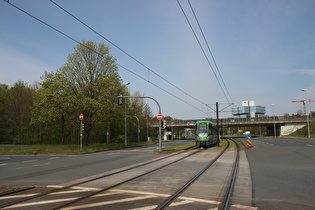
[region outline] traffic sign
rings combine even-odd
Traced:
[[[80,114],[79,117],[80,120],[83,120],[84,119],[84,115],[82,114]]]
[[[162,120],[163,119],[163,115],[162,114],[158,114],[157,117],[158,120]]]
[[[251,138],[251,135],[247,135],[246,138],[247,140],[251,140],[252,136]]]

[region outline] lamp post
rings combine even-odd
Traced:
[[[125,145],[127,145],[127,121],[126,106],[126,102],[125,104]],[[126,82],[123,86],[128,87],[126,86],[130,85],[130,82]]]
[[[306,89],[302,89],[301,91],[305,92],[305,109],[307,120],[308,134],[308,138],[310,138],[310,130],[309,121],[308,110],[307,97],[307,93]]]
[[[137,116],[133,116],[137,119],[138,127],[138,143],[140,143],[140,129],[139,118]]]
[[[275,121],[275,117],[274,104],[271,104],[271,105],[273,108],[273,114],[274,128],[274,136],[276,139],[276,128]]]

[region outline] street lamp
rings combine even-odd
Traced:
[[[137,116],[133,116],[137,119],[138,127],[138,143],[140,143],[140,129],[139,118]]]
[[[127,121],[126,106],[126,102],[125,104],[125,145],[127,145]],[[127,82],[124,84],[122,85],[125,86],[125,87],[131,84],[129,83],[131,82]]]
[[[273,108],[273,114],[274,128],[274,136],[276,139],[276,128],[275,121],[275,117],[274,104],[271,104],[271,105]]]
[[[308,134],[308,138],[310,138],[310,131],[309,120],[308,112],[308,108],[307,104],[308,106],[307,101],[307,93],[306,89],[302,89],[301,91],[305,92],[305,111],[307,119]]]

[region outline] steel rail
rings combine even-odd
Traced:
[[[69,188],[84,184],[101,179],[111,176],[119,174],[125,172],[144,166],[163,160],[167,159],[180,154],[181,154],[188,151],[187,150],[192,150],[196,148],[197,147],[193,146],[187,148],[184,150],[177,152],[171,154],[163,157],[152,160],[147,162],[124,169],[114,172],[104,175],[100,176],[87,180],[79,182],[58,188],[53,189],[45,191],[46,192],[41,192],[32,196],[23,198],[17,200],[2,204],[0,204],[0,209],[10,206],[11,206],[28,201],[37,198],[45,196],[50,194],[53,193],[59,192]],[[19,192],[20,191],[16,191],[9,193],[11,194]],[[1,197],[6,196],[1,194],[0,198]],[[32,189],[36,187],[34,187],[29,188]]]
[[[58,208],[52,208],[55,210],[60,209],[66,207],[83,200],[96,195],[102,193],[111,189],[117,187],[121,185],[137,179],[144,176],[154,172],[171,165],[176,163],[189,157],[198,153],[202,151],[203,150],[198,150],[194,152],[176,160],[161,166],[156,168],[149,171],[136,176],[128,179],[124,181],[117,183],[113,185],[100,190],[96,191],[84,196],[78,198],[74,200],[62,205],[57,207]]]
[[[165,209],[168,206],[184,191],[194,182],[206,171],[218,160],[227,149],[228,148],[230,144],[228,140],[225,148],[210,162],[201,170],[193,177],[180,188],[173,194],[166,199],[166,200],[154,209],[159,210]]]
[[[231,180],[229,184],[228,189],[225,196],[221,206],[223,207],[219,208],[221,207],[218,208],[221,209],[225,210],[229,209],[232,195],[234,190],[234,187],[236,182],[239,165],[240,153],[240,148],[238,143],[234,140],[232,140],[235,144],[237,148],[237,151],[235,161],[233,167],[231,178]]]

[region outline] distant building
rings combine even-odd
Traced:
[[[257,106],[255,105],[255,101],[243,101],[241,107],[236,107],[232,108],[232,113],[234,117],[243,118],[253,118],[260,117],[264,116],[266,112],[266,108],[263,106]]]

